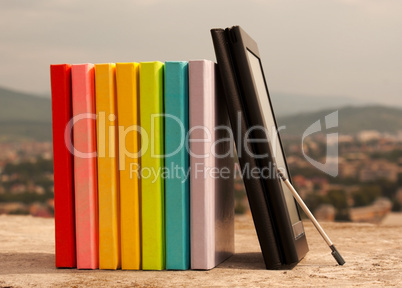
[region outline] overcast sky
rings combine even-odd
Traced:
[[[105,1],[93,0],[89,1],[69,0],[35,1],[1,0],[0,8],[0,86],[40,94],[49,93],[49,67],[50,63],[117,62],[166,60],[215,59],[210,33],[211,28],[241,25],[258,43],[271,94],[280,93],[315,96],[338,96],[354,98],[363,101],[402,106],[402,0],[322,0],[292,1],[283,0],[269,1],[257,0],[251,1],[215,0],[191,1],[179,0]]]

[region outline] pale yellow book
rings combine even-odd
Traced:
[[[115,64],[110,63],[106,64],[95,64],[96,109],[97,138],[98,188],[99,216],[99,269],[115,269],[120,268],[121,264],[120,247],[120,205],[119,192],[118,141],[116,92],[116,81]]]
[[[140,223],[140,194],[139,169],[140,161],[138,153],[140,148],[139,119],[138,107],[139,95],[139,63],[116,63],[117,98],[119,133],[119,156],[120,178],[120,214],[121,236],[121,268],[127,270],[137,270],[141,268]]]

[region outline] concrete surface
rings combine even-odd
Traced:
[[[221,286],[282,287],[315,287],[330,286],[334,287],[371,286],[402,286],[402,214],[394,214],[382,225],[343,223],[323,223],[323,227],[346,260],[346,265],[338,267],[324,242],[309,221],[305,223],[310,251],[302,262],[292,270],[284,271],[269,271],[265,270],[251,218],[247,216],[236,217],[236,254],[216,268],[209,271],[95,271],[68,269],[56,269],[54,265],[54,219],[35,218],[28,216],[0,216],[0,287],[109,287],[113,286],[128,287],[183,287],[194,286],[217,287]]]

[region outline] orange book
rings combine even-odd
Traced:
[[[138,171],[139,167],[139,155],[140,137],[137,132],[139,123],[138,103],[139,91],[139,67],[138,63],[116,63],[117,96],[119,129],[119,155],[120,177],[120,195],[121,253],[122,269],[127,269],[136,270],[140,269],[141,250],[140,243],[140,184]]]
[[[98,191],[99,215],[99,269],[115,269],[120,268],[121,264],[120,257],[120,213],[118,152],[118,148],[116,90],[115,64],[95,64],[95,70],[97,131]]]

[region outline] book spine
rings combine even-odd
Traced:
[[[117,119],[115,64],[95,64],[95,73],[97,130],[98,192],[99,214],[99,269],[115,269],[120,268],[121,264],[120,249],[120,207],[119,191],[118,148]]]
[[[119,132],[119,149],[120,183],[121,252],[122,269],[131,270],[136,270],[140,269],[141,252],[140,248],[140,194],[139,177],[140,159],[138,155],[140,147],[138,128],[139,122],[138,104],[139,90],[139,63],[116,63],[116,70],[117,94]]]
[[[76,267],[75,219],[74,210],[74,187],[73,164],[73,156],[68,149],[71,148],[71,138],[69,139],[70,143],[65,143],[64,133],[72,116],[71,77],[71,65],[68,64],[50,65],[52,98],[53,135],[54,173],[54,195],[55,217],[55,237],[56,267],[60,268],[65,267],[67,268]]]
[[[214,113],[215,109],[214,104],[214,92],[215,88],[214,79],[214,62],[203,60],[189,61],[189,138],[191,175],[190,182],[191,238],[191,269],[210,269],[214,267],[215,259],[215,225],[214,221],[215,217],[215,188],[213,179],[208,176],[207,170],[215,165],[211,150],[211,146],[214,141]]]
[[[140,62],[140,118],[141,126],[143,130],[141,134],[141,168],[142,208],[142,266],[143,270],[160,270],[165,269],[165,235],[164,212],[164,180],[162,175],[164,164],[163,157],[164,149],[163,116],[158,114],[163,113],[163,74],[164,64],[160,62]]]
[[[184,270],[189,269],[190,261],[189,216],[189,180],[188,176],[189,168],[189,157],[187,151],[186,137],[188,130],[188,62],[165,62],[165,95],[164,99],[165,107],[165,166],[171,174],[165,181],[165,200],[166,208],[165,212],[166,234],[166,269],[179,270]]]
[[[97,177],[96,146],[95,98],[94,89],[94,64],[81,64],[79,65],[72,65],[71,71],[72,77],[72,100],[74,123],[73,129],[74,143],[74,163],[75,197],[76,233],[77,265],[77,269],[96,269],[99,267],[98,248],[98,220]]]

